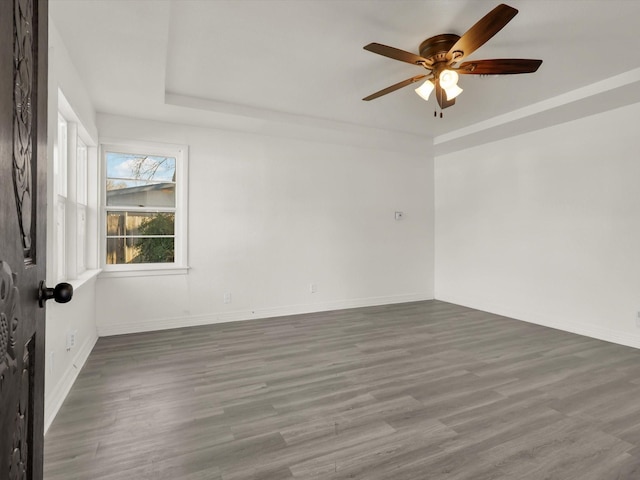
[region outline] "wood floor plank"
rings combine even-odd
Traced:
[[[282,480],[305,479],[429,480],[539,480],[631,480],[640,478],[640,403],[640,351],[443,302],[426,301],[100,338],[45,438],[45,480]]]

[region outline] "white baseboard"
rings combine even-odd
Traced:
[[[258,319],[335,310],[430,300],[434,297],[426,294],[404,294],[389,296],[353,299],[313,304],[293,305],[280,307],[217,313],[180,317],[156,319],[105,325],[98,325],[98,333],[99,337],[185,327]]]
[[[559,319],[544,313],[524,310],[487,301],[483,299],[436,294],[436,299],[447,302],[507,317],[517,320],[535,324],[618,344],[640,349],[640,335],[602,327],[597,325],[580,323],[563,318]]]
[[[45,435],[62,405],[82,368],[86,362],[98,339],[97,336],[93,338],[87,338],[79,348],[71,363],[60,380],[50,394],[45,396],[44,431]]]

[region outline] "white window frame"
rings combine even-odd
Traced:
[[[186,274],[188,270],[187,239],[188,230],[187,226],[188,220],[188,146],[182,145],[107,138],[102,138],[100,144],[100,182],[101,186],[100,247],[100,259],[102,270],[101,277],[164,275]],[[175,225],[174,262],[166,263],[106,264],[107,246],[107,211],[133,210],[140,211],[155,211],[154,207],[146,208],[131,208],[120,206],[107,207],[106,202],[106,191],[107,167],[106,156],[107,152],[113,152],[172,157],[176,159],[176,186]]]

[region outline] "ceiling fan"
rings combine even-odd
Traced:
[[[518,13],[517,9],[504,4],[500,4],[476,23],[465,33],[461,36],[454,34],[442,34],[431,37],[423,41],[419,48],[420,55],[377,43],[366,45],[364,49],[393,59],[423,67],[430,73],[415,76],[386,88],[364,98],[365,101],[370,101],[426,78],[425,82],[415,91],[427,101],[432,91],[436,91],[436,100],[442,110],[455,104],[455,98],[463,91],[457,84],[459,74],[468,75],[504,75],[536,72],[543,60],[523,59],[497,59],[460,62],[485,43],[498,32]]]

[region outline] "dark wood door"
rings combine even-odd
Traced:
[[[38,283],[45,278],[47,115],[47,0],[0,0],[0,479],[42,479],[44,395],[45,329],[45,311],[38,304]]]

